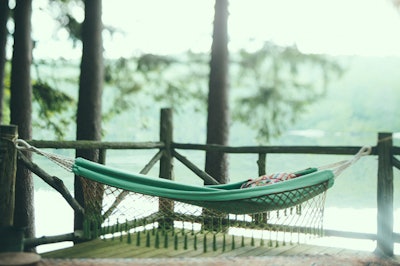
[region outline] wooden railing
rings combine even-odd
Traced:
[[[170,109],[162,109],[160,123],[160,141],[150,142],[110,142],[88,141],[29,141],[30,144],[40,149],[99,149],[104,159],[106,150],[147,149],[159,150],[141,172],[145,175],[159,159],[160,163],[160,177],[172,179],[173,157],[181,162],[203,180],[209,184],[217,184],[216,180],[187,159],[178,150],[216,151],[225,153],[246,154],[258,154],[258,173],[261,175],[266,173],[266,160],[267,154],[305,154],[354,155],[361,147],[355,146],[250,146],[235,147],[229,146],[177,143],[173,141],[173,124],[172,113]],[[394,243],[400,243],[400,234],[393,231],[393,195],[394,191],[393,182],[393,167],[399,169],[400,162],[394,155],[400,155],[400,147],[393,146],[392,133],[379,133],[376,146],[372,147],[371,155],[378,156],[377,191],[377,234],[373,234],[328,230],[324,230],[325,236],[333,236],[377,240],[376,252],[391,256],[394,252]],[[70,240],[74,238],[73,234],[62,235],[25,241],[27,245],[38,245],[51,242]],[[15,163],[2,156],[1,161],[1,181],[12,178],[10,169]],[[0,196],[0,217],[9,217],[11,210],[5,206],[7,200]],[[1,135],[2,144],[10,142],[9,130],[2,130]],[[13,225],[8,222],[0,226]],[[1,126],[5,129],[9,126]]]

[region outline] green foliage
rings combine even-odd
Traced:
[[[57,24],[57,31],[63,30],[67,31],[69,38],[72,42],[73,47],[76,47],[81,40],[82,28],[82,24],[84,16],[84,1],[78,0],[49,0],[48,10],[48,14],[53,17],[54,20]],[[121,30],[109,25],[104,25],[104,30],[108,32],[111,36],[117,32],[121,32]]]
[[[10,122],[10,107],[9,109],[10,101],[10,95],[11,97],[10,90],[10,82],[11,84],[10,75],[10,69],[11,65],[9,61],[8,60],[5,64],[5,69],[4,86],[2,110],[3,117],[2,115],[2,121],[0,121],[1,124],[9,124]]]
[[[270,138],[278,136],[299,118],[307,106],[325,95],[327,86],[332,79],[342,76],[343,70],[340,64],[325,56],[304,54],[295,47],[281,47],[267,42],[260,50],[253,52],[243,50],[238,54],[232,54],[230,64],[230,86],[232,101],[231,106],[233,123],[242,123],[257,131],[259,142],[267,142]],[[110,118],[132,108],[146,110],[157,108],[166,105],[171,107],[177,112],[183,111],[188,112],[194,111],[205,113],[207,109],[208,79],[209,70],[207,54],[197,54],[189,52],[176,57],[147,54],[143,55],[138,58],[122,59],[110,63],[106,69],[106,81],[116,87],[113,103],[106,113]],[[146,100],[140,102],[140,95],[147,95]]]
[[[133,103],[130,100],[129,96],[138,93],[142,89],[141,85],[137,80],[137,76],[132,68],[133,68],[131,61],[124,58],[121,58],[117,60],[106,60],[105,63],[105,77],[104,75],[106,86],[107,84],[106,90],[111,87],[112,92],[109,98],[110,105],[105,106],[107,110],[104,112],[103,119],[107,121],[120,114],[124,111],[128,110],[133,107]]]
[[[49,0],[49,14],[53,17],[54,21],[58,23],[58,30],[65,30],[68,32],[70,40],[72,41],[74,48],[81,39],[81,25],[82,19],[76,17],[80,15],[83,16],[84,10],[84,5],[83,1],[75,0],[64,0],[60,1],[56,0]]]
[[[207,67],[207,62],[204,60],[193,64],[192,59],[196,56],[193,54],[189,54],[173,58],[169,56],[148,55],[144,55],[138,58],[137,69],[144,77],[144,87],[148,95],[152,95],[154,100],[159,103],[169,105],[177,111],[185,110],[182,106],[189,101],[195,106],[194,110],[203,110],[206,102],[206,92],[205,87],[208,76],[208,71],[203,71],[209,67],[202,68],[203,63]]]
[[[138,58],[137,66],[137,70],[142,73],[146,76],[150,73],[155,72],[159,72],[164,70],[168,67],[173,63],[176,61],[171,58],[166,56],[165,56],[150,54],[144,54]]]
[[[307,105],[316,101],[325,95],[327,85],[332,78],[340,76],[342,69],[339,64],[324,56],[303,54],[294,47],[281,47],[268,43],[263,48],[255,52],[242,51],[238,54],[231,54],[230,76],[231,104],[233,123],[242,123],[258,131],[259,142],[265,142],[270,138],[278,135],[287,127],[296,121]],[[166,56],[147,54],[137,57],[105,61],[105,84],[103,96],[103,116],[105,128],[108,123],[112,123],[114,118],[128,112],[131,120],[134,115],[136,128],[145,128],[148,122],[148,112],[166,106],[173,108],[177,113],[182,112],[188,113],[197,112],[206,113],[208,88],[209,62],[209,54],[187,53],[175,56]],[[38,82],[36,92],[38,99],[44,98],[40,103],[40,115],[46,123],[42,123],[41,127],[52,125],[60,137],[63,130],[69,126],[68,122],[74,121],[71,116],[75,112],[65,111],[73,106],[74,102],[71,98],[63,99],[59,94],[58,100],[52,104],[48,103],[50,99],[49,93],[54,92],[48,82],[51,77],[55,85],[63,91],[74,90],[69,95],[76,94],[76,83],[79,77],[78,64],[69,67],[70,62],[63,62],[59,60],[56,66],[45,68],[46,62],[40,62],[40,68],[37,64],[37,76],[46,82]],[[56,112],[67,112],[65,119],[58,121],[55,117]],[[54,105],[62,104],[57,109]],[[62,117],[61,113],[58,119]]]
[[[136,58],[121,58],[117,60],[107,60],[105,70],[105,80],[107,85],[105,89],[105,93],[110,96],[106,109],[104,118],[108,121],[117,115],[132,108],[145,112],[158,106],[166,105],[171,107],[176,111],[187,110],[185,104],[190,103],[194,110],[203,110],[206,102],[206,91],[204,86],[207,76],[207,71],[198,72],[194,69],[207,69],[205,60],[201,62],[202,65],[190,63],[190,59],[195,55],[185,55],[177,57],[145,54]],[[144,95],[146,100],[142,100]]]
[[[333,60],[321,55],[302,54],[295,46],[289,47],[281,47],[267,42],[260,50],[253,52],[241,51],[237,59],[238,65],[234,74],[238,79],[232,78],[240,91],[236,94],[233,112],[233,118],[257,130],[259,142],[267,142],[272,137],[279,136],[288,126],[296,121],[306,106],[324,96],[326,92],[327,85],[332,78],[340,77],[343,71],[340,65]]]
[[[62,92],[53,88],[46,82],[37,81],[33,85],[33,96],[34,100],[38,103],[38,115],[40,119],[33,122],[36,126],[45,129],[52,129],[55,133],[58,138],[63,138],[65,135],[65,128],[69,125],[72,118],[65,115],[70,107],[75,103],[74,99]]]

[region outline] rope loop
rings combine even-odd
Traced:
[[[339,161],[339,162],[320,167],[318,169],[320,170],[331,169],[336,177],[340,175],[344,170],[355,163],[362,157],[371,154],[372,148],[371,146],[363,146],[354,156],[352,159],[348,160]]]
[[[17,150],[33,152],[37,154],[45,157],[52,161],[66,170],[70,172],[72,172],[73,164],[74,164],[74,160],[68,157],[63,156],[59,155],[53,153],[45,152],[31,145],[27,142],[26,141],[21,139],[17,139],[15,142],[15,146]]]
[[[16,139],[18,140],[15,140],[15,145],[18,150],[25,151],[34,151],[34,147],[32,146],[24,140],[20,139]]]
[[[372,151],[372,147],[370,146],[363,146],[355,156],[359,156],[360,157],[370,155]]]

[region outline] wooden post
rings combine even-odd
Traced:
[[[15,147],[14,142],[18,136],[18,127],[14,125],[1,125],[0,128],[0,218],[0,227],[8,227],[13,225],[14,217],[15,195],[16,164],[17,160],[17,151]]]
[[[172,180],[174,179],[173,172],[173,158],[172,153],[171,146],[173,139],[173,123],[172,110],[168,108],[162,108],[160,116],[160,141],[164,143],[164,147],[163,154],[160,160],[159,177],[167,179]],[[159,211],[165,214],[164,221],[159,221],[161,227],[171,228],[173,225],[173,221],[169,216],[173,215],[174,207],[174,202],[171,200],[160,198],[159,201]]]
[[[258,176],[261,176],[266,174],[266,153],[259,153],[258,156],[257,164],[258,166]]]
[[[388,256],[393,256],[394,252],[393,229],[393,179],[392,152],[393,142],[391,133],[379,133],[378,138],[377,150],[378,158],[378,169],[377,192],[377,246],[375,252],[381,254]]]
[[[161,109],[160,132],[160,141],[164,143],[165,147],[164,148],[164,153],[160,161],[160,177],[172,180],[173,178],[173,162],[171,146],[173,139],[173,122],[172,113],[171,109],[165,108]]]

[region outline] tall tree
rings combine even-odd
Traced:
[[[228,62],[229,58],[228,45],[228,0],[215,0],[215,12],[213,26],[213,40],[211,50],[210,72],[209,83],[208,106],[207,131],[207,144],[214,144],[227,145],[229,136],[229,115],[228,92]],[[211,151],[206,153],[206,160],[205,171],[222,183],[228,183],[227,155],[223,153]]]
[[[85,18],[82,25],[82,34],[81,34],[83,46],[81,65],[81,70],[79,86],[79,94],[77,116],[77,140],[101,140],[101,120],[103,79],[103,51],[102,32],[103,26],[101,17],[102,15],[102,0],[85,0]],[[83,194],[89,190],[79,177],[75,178],[75,197],[83,206],[88,207]],[[95,150],[78,150],[76,155],[93,161],[99,161],[99,152]],[[84,216],[75,215],[75,229],[82,229]],[[99,186],[90,191],[101,197],[102,195],[101,187]]]
[[[13,13],[15,25],[11,75],[11,97],[10,101],[11,117],[11,123],[17,125],[19,137],[26,140],[31,139],[32,134],[31,123],[31,118],[32,108],[31,104],[32,98],[31,75],[30,70],[32,58],[31,23],[32,7],[32,0],[25,0],[23,1],[16,1],[16,5]],[[34,221],[34,213],[33,196],[34,194],[32,177],[30,171],[21,164],[18,164],[18,168],[16,176],[14,225],[18,227],[27,227],[26,233],[29,238],[35,236]]]
[[[7,25],[7,23],[9,15],[9,9],[8,0],[0,0],[0,124],[3,120],[3,116],[4,82],[5,73],[6,53],[6,46],[8,34]]]

